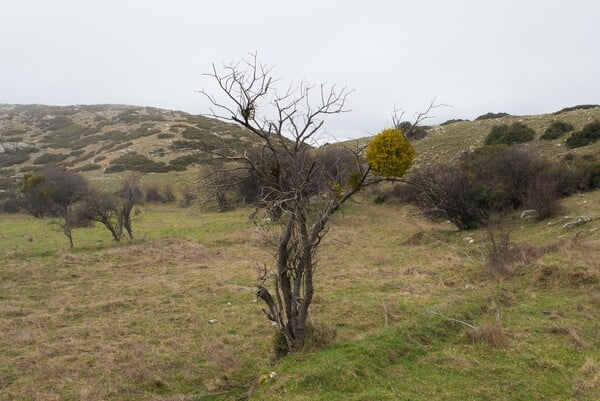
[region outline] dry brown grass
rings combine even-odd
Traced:
[[[592,400],[594,398],[586,398],[589,397],[594,397],[594,394],[598,395],[600,392],[600,366],[594,358],[591,357],[586,359],[580,370],[578,375],[575,378],[573,384],[573,390],[575,395],[581,400],[588,399]]]
[[[509,344],[509,333],[499,325],[495,323],[485,323],[469,331],[468,335],[472,341],[483,343],[489,346],[497,348],[506,348]]]

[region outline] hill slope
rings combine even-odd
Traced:
[[[206,160],[202,153],[203,145],[224,151],[242,151],[259,144],[256,138],[240,127],[214,119],[182,112],[155,108],[118,105],[87,105],[70,106],[14,105],[0,104],[0,175],[8,176],[24,172],[48,163],[57,163],[65,167],[83,171],[99,170],[107,173],[126,170],[149,172],[183,171]],[[579,131],[588,123],[600,119],[600,107],[569,110],[555,113],[527,116],[507,116],[470,121],[457,121],[429,127],[425,138],[415,141],[417,156],[416,164],[438,160],[450,160],[457,157],[465,150],[480,147],[493,126],[521,122],[532,128],[537,136],[528,146],[534,146],[547,156],[553,158],[571,153],[595,155],[600,151],[600,141],[571,151],[564,145],[569,133],[552,140],[541,140],[541,134],[554,122],[564,122],[573,125],[575,131]],[[366,142],[370,138],[361,138],[359,142]]]
[[[153,108],[116,105],[63,106],[24,105],[0,105],[0,169],[4,169],[4,175],[19,173],[47,163],[58,163],[63,166],[85,171],[102,169],[106,172],[129,170],[162,172],[185,169],[193,164],[202,162],[200,141],[210,147],[224,149],[244,149],[258,144],[256,139],[238,126],[213,119],[181,112]]]

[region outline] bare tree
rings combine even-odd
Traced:
[[[90,192],[82,206],[88,218],[93,221],[103,224],[109,231],[116,242],[121,242],[124,230],[130,239],[134,239],[131,218],[131,213],[134,206],[141,203],[143,198],[143,193],[140,188],[136,178],[129,178],[123,182],[121,189],[116,193],[96,190]]]
[[[262,147],[257,151],[234,156],[220,155],[257,181],[260,195],[257,204],[271,216],[276,216],[281,227],[276,246],[276,269],[271,276],[266,269],[260,274],[257,294],[268,306],[262,310],[268,318],[276,323],[284,337],[290,352],[300,349],[305,342],[309,312],[315,289],[313,284],[317,250],[326,233],[332,215],[361,188],[389,178],[372,174],[372,169],[363,159],[362,148],[352,149],[339,147],[335,150],[312,147],[321,131],[326,117],[346,112],[346,101],[351,91],[331,85],[314,85],[304,82],[279,93],[269,68],[257,62],[256,54],[237,63],[226,65],[220,71],[213,65],[212,73],[206,74],[216,82],[221,98],[201,90],[212,104],[211,116],[237,123],[262,140]],[[273,277],[273,289],[267,289],[267,280]],[[344,168],[338,167],[342,158]]]

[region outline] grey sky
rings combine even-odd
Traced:
[[[327,123],[328,130],[339,137],[359,136],[374,133],[390,123],[390,115],[395,106],[406,110],[409,115],[422,109],[434,98],[453,107],[435,110],[433,123],[452,118],[473,118],[488,111],[527,114],[549,112],[576,104],[600,102],[600,0],[445,1],[441,0],[403,1],[278,1],[104,0],[100,1],[64,0],[2,0],[0,11],[0,103],[90,104],[109,103],[144,105],[183,110],[197,114],[209,111],[207,104],[195,91],[210,85],[202,75],[212,65],[235,60],[254,50],[264,63],[275,66],[274,74],[286,80],[328,82],[355,88],[349,103],[352,112]]]

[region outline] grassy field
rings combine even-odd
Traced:
[[[74,251],[52,222],[21,215],[1,215],[0,229],[0,400],[144,400],[165,401],[258,399],[263,400],[600,400],[600,229],[600,192],[566,198],[563,204],[570,219],[586,213],[596,219],[572,231],[563,231],[564,216],[541,222],[512,219],[507,222],[515,242],[527,246],[530,257],[505,276],[492,273],[486,263],[486,230],[458,232],[449,224],[428,222],[409,206],[376,205],[366,196],[349,205],[336,217],[319,255],[315,297],[312,309],[313,322],[337,331],[334,343],[275,361],[272,352],[274,329],[262,314],[253,292],[257,266],[273,263],[268,237],[276,227],[251,222],[249,208],[223,213],[208,210],[182,209],[174,205],[141,206],[134,220],[135,241],[115,244],[100,226],[75,231]],[[259,386],[260,376],[277,373]]]

